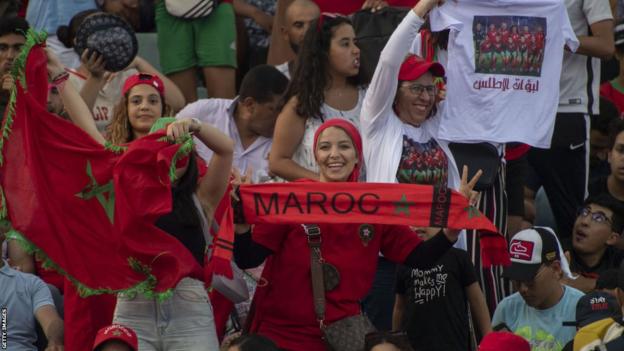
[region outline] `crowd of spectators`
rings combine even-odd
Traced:
[[[298,225],[276,224],[250,225],[237,220],[233,257],[251,298],[235,304],[192,277],[181,279],[169,300],[123,293],[81,299],[71,281],[7,235],[9,226],[1,224],[0,299],[3,347],[9,350],[268,350],[329,350],[323,336],[326,326],[348,317],[365,316],[370,331],[356,343],[359,350],[490,351],[624,350],[624,23],[623,0],[564,0],[570,26],[579,41],[579,49],[565,48],[558,103],[550,149],[537,148],[511,140],[505,143],[488,140],[470,140],[489,145],[498,161],[491,185],[480,187],[478,170],[462,168],[452,147],[465,140],[443,140],[438,134],[445,110],[450,31],[431,32],[430,11],[445,0],[221,0],[205,18],[181,18],[172,12],[169,0],[10,0],[0,2],[0,113],[6,117],[16,83],[14,66],[31,30],[45,32],[49,74],[47,110],[76,125],[101,145],[128,145],[148,134],[158,119],[174,116],[166,131],[172,139],[192,132],[196,146],[187,165],[176,170],[179,180],[173,185],[171,213],[160,217],[155,225],[181,241],[201,266],[211,241],[208,227],[217,226],[221,199],[237,198],[230,185],[291,182],[365,182],[415,184],[456,189],[481,211],[507,240],[510,266],[490,266],[483,263],[479,231],[366,224]],[[477,73],[540,77],[549,37],[543,22],[528,22],[519,13],[479,18],[470,27],[474,34],[474,68]],[[123,69],[112,71],[110,53],[80,48],[79,37],[96,18],[113,23],[121,20],[133,33],[139,33],[138,48],[155,44],[158,56],[134,56]],[[361,76],[362,40],[352,18],[360,11],[383,14],[387,6],[404,7],[398,27],[378,45],[372,80],[368,81]],[[307,248],[315,229],[323,235],[323,247],[315,252],[325,278],[323,309],[318,309],[313,250]]]

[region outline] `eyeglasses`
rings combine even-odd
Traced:
[[[610,220],[605,213],[601,211],[592,212],[590,208],[588,207],[583,207],[578,210],[577,217],[586,218],[586,217],[591,215],[591,220],[596,223],[612,224],[611,218]]]
[[[437,86],[435,85],[426,85],[416,84],[412,84],[410,85],[402,85],[405,87],[414,95],[416,96],[420,96],[426,91],[429,97],[437,95]]]

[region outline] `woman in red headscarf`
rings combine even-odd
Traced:
[[[268,337],[277,343],[280,348],[288,350],[323,351],[327,349],[322,338],[322,327],[348,317],[361,314],[360,301],[369,291],[375,274],[378,253],[382,252],[388,259],[414,267],[425,267],[434,263],[436,259],[449,249],[457,239],[458,231],[442,230],[431,240],[424,242],[406,226],[363,224],[317,224],[320,231],[320,251],[325,273],[325,317],[320,319],[313,300],[311,253],[306,232],[303,225],[257,225],[252,228],[248,225],[237,225],[234,249],[234,256],[239,267],[246,269],[257,266],[268,257],[262,280],[267,284],[258,288],[254,299],[255,309],[251,323],[251,331]],[[340,119],[331,119],[320,126],[315,134],[313,152],[320,171],[320,182],[336,182],[357,181],[363,163],[361,138],[353,123]],[[462,192],[469,195],[476,178],[468,184],[463,184]]]

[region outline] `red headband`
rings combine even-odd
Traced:
[[[160,78],[156,75],[147,74],[143,73],[137,73],[127,78],[125,82],[122,90],[122,94],[126,95],[128,91],[137,85],[144,84],[149,85],[155,88],[163,98],[165,94],[164,84]]]
[[[355,126],[351,123],[349,121],[338,118],[334,118],[325,122],[319,127],[315,133],[314,138],[313,151],[316,159],[316,151],[318,139],[321,133],[328,128],[333,127],[338,127],[345,131],[352,141],[356,149],[358,158],[358,162],[346,181],[353,182],[358,182],[360,171],[363,164],[362,140],[359,132]]]

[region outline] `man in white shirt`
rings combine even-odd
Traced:
[[[0,256],[0,303],[2,330],[2,338],[0,342],[0,349],[6,349],[16,351],[37,351],[33,343],[37,340],[36,321],[40,323],[47,341],[47,351],[64,351],[64,326],[63,321],[58,314],[48,288],[42,280],[34,275],[21,272],[12,268]],[[5,239],[5,232],[0,230],[0,247]]]
[[[317,4],[310,0],[295,0],[286,8],[284,26],[281,27],[280,30],[285,39],[289,44],[294,53],[298,53],[299,48],[303,41],[306,32],[310,24],[319,17],[320,11]],[[289,79],[294,71],[294,60],[275,66],[275,67]]]
[[[269,180],[268,155],[272,142],[273,131],[276,119],[279,112],[278,106],[281,96],[286,90],[289,80],[274,67],[269,65],[260,65],[251,69],[245,76],[240,87],[239,96],[232,100],[228,99],[202,99],[188,105],[178,113],[177,118],[196,118],[215,127],[232,138],[235,142],[234,159],[233,166],[243,174],[250,171],[253,183],[261,182]],[[199,155],[208,163],[212,157],[213,152],[201,143],[196,143]]]
[[[573,29],[581,44],[575,54],[565,52],[560,83],[560,94],[558,110],[550,149],[532,149],[529,155],[529,160],[540,178],[548,196],[564,246],[569,246],[576,211],[582,204],[587,192],[589,116],[599,114],[599,96],[600,58],[609,58],[614,54],[613,21],[608,0],[565,0],[568,14]]]

